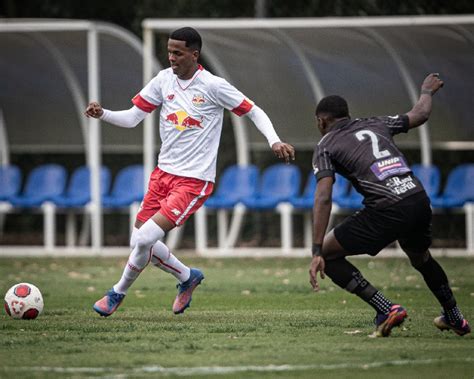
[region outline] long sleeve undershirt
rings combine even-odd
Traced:
[[[139,124],[149,113],[143,111],[134,105],[133,107],[127,110],[113,111],[107,109],[103,109],[103,115],[99,118],[102,120],[120,127],[129,128],[133,128]],[[266,138],[270,146],[277,142],[281,141],[274,129],[271,121],[265,112],[258,106],[254,105],[250,111],[245,115],[250,118],[257,128]]]
[[[102,120],[120,127],[129,128],[133,128],[139,124],[148,114],[147,112],[143,111],[134,105],[133,107],[127,110],[118,111],[114,111],[103,109],[103,115],[99,118]]]
[[[277,134],[275,130],[271,121],[267,115],[261,108],[254,104],[252,108],[246,115],[250,118],[257,128],[266,138],[271,148],[274,143],[281,141]]]

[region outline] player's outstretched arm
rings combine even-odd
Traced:
[[[128,128],[132,128],[139,124],[147,115],[148,113],[142,110],[135,106],[127,110],[117,111],[111,111],[103,108],[99,103],[95,102],[91,102],[86,109],[85,114],[87,117],[91,117],[98,118],[102,120],[120,127]]]
[[[421,91],[420,98],[411,110],[407,114],[409,121],[409,127],[412,128],[418,127],[427,121],[430,115],[432,107],[432,96],[445,84],[440,78],[438,73],[431,73],[425,78],[421,87]]]
[[[266,138],[274,153],[279,159],[284,159],[286,163],[289,163],[290,161],[295,159],[295,151],[293,146],[281,141],[276,132],[271,121],[265,112],[255,104],[247,114],[247,115],[252,121],[259,130]]]

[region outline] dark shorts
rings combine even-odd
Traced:
[[[431,225],[432,213],[430,205],[430,201],[425,192],[420,192],[386,208],[380,209],[366,208],[348,217],[340,224],[335,227],[334,232],[335,237],[345,250],[352,255],[367,254],[374,256],[391,243],[398,240],[403,250],[407,252],[423,253],[430,247],[432,239]]]

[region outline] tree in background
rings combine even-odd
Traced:
[[[111,22],[133,31],[136,35],[141,35],[141,21],[146,18],[218,18],[253,17],[257,14],[264,14],[268,17],[327,17],[401,15],[444,14],[459,14],[474,13],[474,2],[470,0],[400,0],[396,1],[386,0],[294,0],[290,2],[283,0],[241,0],[237,3],[232,0],[175,0],[171,2],[167,0],[137,0],[133,1],[125,0],[84,0],[80,1],[68,0],[4,0],[0,5],[0,17],[13,18],[63,18],[101,20]]]

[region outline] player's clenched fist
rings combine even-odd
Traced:
[[[272,145],[272,149],[274,153],[278,158],[283,159],[284,159],[287,164],[291,161],[289,160],[295,160],[295,151],[293,146],[289,144],[282,142],[277,142]]]
[[[86,116],[89,117],[99,118],[102,116],[103,112],[103,110],[100,104],[96,102],[91,102],[87,107],[85,113]]]

